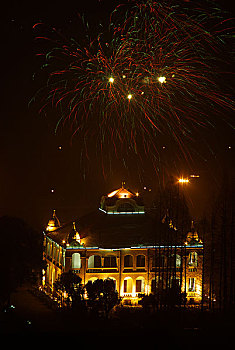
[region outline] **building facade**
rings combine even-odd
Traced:
[[[44,244],[43,257],[46,263],[47,267],[43,274],[42,286],[49,292],[53,292],[53,284],[61,273],[71,270],[80,276],[84,285],[90,280],[110,278],[114,280],[116,288],[124,303],[136,305],[143,295],[159,294],[172,288],[177,288],[184,292],[188,302],[200,303],[202,296],[203,252],[203,245],[193,227],[183,241],[170,220],[165,220],[157,225],[153,224],[154,220],[146,214],[142,200],[138,194],[128,190],[123,186],[119,189],[114,191],[107,195],[102,197],[98,211],[70,224],[61,225],[54,211],[44,234]]]

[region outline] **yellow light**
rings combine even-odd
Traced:
[[[127,97],[129,100],[132,99],[132,95],[130,94],[129,93]]]
[[[136,194],[137,198],[139,195],[139,193],[137,191]]]
[[[189,183],[189,179],[180,178],[178,181],[180,183]]]
[[[108,196],[109,198],[114,196],[118,191],[119,190],[116,190],[108,194]]]
[[[109,80],[110,83],[113,83],[114,82],[114,78],[112,77],[110,77]]]
[[[158,76],[158,81],[161,83],[166,83],[166,77],[162,76],[161,76],[159,78]]]

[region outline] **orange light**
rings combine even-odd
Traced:
[[[177,181],[180,183],[189,183],[189,179],[181,178]]]
[[[114,191],[108,194],[108,197],[112,197],[119,191],[117,190]]]
[[[118,198],[130,198],[131,196],[131,194],[125,189],[121,189],[123,190],[120,190],[118,194]]]

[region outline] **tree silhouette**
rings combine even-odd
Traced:
[[[91,307],[93,312],[96,313],[102,310],[105,314],[106,319],[107,318],[109,313],[113,307],[119,303],[119,299],[117,291],[115,289],[115,284],[113,280],[108,278],[104,280],[98,279],[92,282],[93,281],[89,281],[86,285],[86,289],[89,302],[89,304]]]
[[[0,218],[0,238],[2,249],[1,248],[0,261],[1,285],[0,293],[1,305],[10,301],[10,296],[13,291],[28,278],[32,277],[35,271],[37,275],[41,269],[42,257],[42,246],[41,235],[26,224],[23,220],[13,217],[5,216]]]
[[[65,292],[67,295],[67,306],[71,307],[72,309],[76,309],[82,306],[84,299],[84,288],[82,284],[81,283],[82,279],[77,275],[70,270],[67,272],[65,272],[61,274],[55,282],[54,285],[55,290],[62,296]]]

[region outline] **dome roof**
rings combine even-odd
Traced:
[[[53,215],[51,219],[49,219],[46,229],[46,231],[53,231],[57,229],[59,226],[60,228],[60,222],[56,215],[55,210],[53,211]]]
[[[79,233],[78,233],[76,228],[76,224],[77,223],[73,222],[73,227],[68,236],[68,244],[76,246],[80,246],[81,241]]]
[[[87,247],[97,247],[109,249],[147,246],[162,245],[170,245],[181,244],[181,235],[177,234],[177,230],[174,229],[173,225],[168,225],[168,223],[159,221],[154,217],[145,212],[143,202],[141,196],[137,193],[125,188],[123,182],[122,187],[102,197],[99,210],[87,214],[75,221],[51,230],[48,235],[60,244],[77,245],[83,245]]]
[[[192,220],[191,226],[191,230],[192,231],[188,232],[186,240],[186,244],[191,244],[193,245],[198,243],[202,243],[202,242],[199,238],[199,236],[195,229],[194,224],[194,223]]]
[[[100,209],[106,213],[110,214],[123,213],[137,213],[144,214],[144,204],[142,199],[138,192],[136,193],[135,193],[129,189],[126,189],[124,186],[125,183],[123,181],[122,186],[122,187],[109,193],[108,195],[104,196],[101,198]]]

